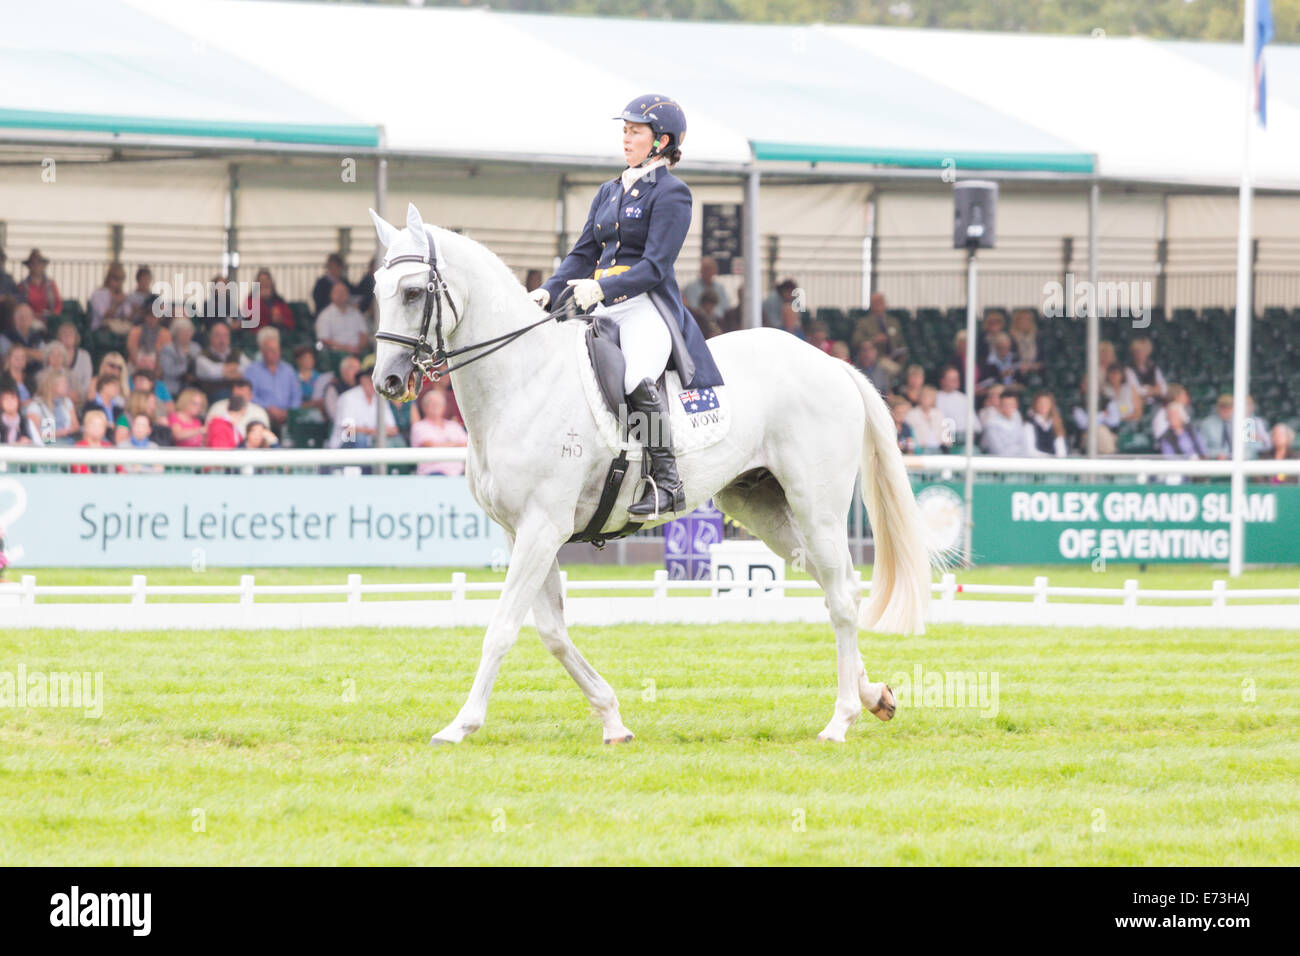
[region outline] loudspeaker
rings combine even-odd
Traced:
[[[998,186],[997,182],[971,180],[956,183],[954,187],[954,248],[960,249],[975,248],[994,248],[996,244],[996,211],[998,195]]]

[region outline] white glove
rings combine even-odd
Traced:
[[[604,292],[598,281],[594,279],[574,279],[568,281],[568,285],[572,286],[574,301],[580,309],[587,309],[604,299]]]
[[[543,287],[539,287],[528,294],[532,300],[536,302],[539,307],[545,309],[549,303],[550,297],[550,292]]]

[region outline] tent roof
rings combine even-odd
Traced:
[[[738,169],[756,157],[769,169],[852,163],[923,170],[955,165],[958,172],[1013,170],[1094,175],[1113,180],[1227,186],[1237,182],[1244,119],[1239,46],[1220,44],[843,26],[712,23],[495,13],[489,10],[275,2],[271,0],[51,0],[18,8],[0,60],[0,125],[263,139],[342,146],[373,145],[382,126],[385,146],[395,153],[619,165],[612,115],[633,95],[666,91],[683,103],[691,119],[686,149],[691,166]],[[1300,187],[1300,47],[1269,47],[1269,128],[1256,139],[1256,180],[1261,187]]]
[[[6,12],[6,28],[0,35],[0,128],[45,132],[129,134],[227,140],[233,139],[339,146],[372,146],[378,143],[378,131],[307,93],[295,84],[279,81],[252,63],[208,53],[204,39],[218,19],[191,33],[176,29],[117,1],[42,0],[35,4],[18,4]]]

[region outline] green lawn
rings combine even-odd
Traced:
[[[479,656],[478,632],[358,629],[287,632],[147,633],[0,631],[0,672],[102,671],[105,709],[97,721],[71,709],[0,709],[0,864],[820,863],[861,864],[1300,864],[1300,740],[1300,649],[1294,633],[935,628],[919,638],[862,637],[871,676],[962,671],[998,673],[997,714],[905,702],[889,725],[865,716],[842,747],[813,739],[832,712],[835,650],[827,626],[575,628],[574,640],[621,694],[624,718],[639,738],[627,747],[602,747],[599,727],[577,689],[527,629],[503,666],[485,728],[457,748],[430,748],[426,741],[461,705]],[[122,573],[70,572],[62,580],[123,579]],[[282,583],[301,572],[266,572]],[[601,576],[646,570],[601,568]]]

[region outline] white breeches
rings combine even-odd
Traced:
[[[667,365],[671,351],[671,337],[664,320],[647,295],[641,294],[611,306],[601,303],[593,310],[593,314],[607,315],[619,325],[620,343],[626,362],[624,392],[629,393],[646,378],[656,381]]]

